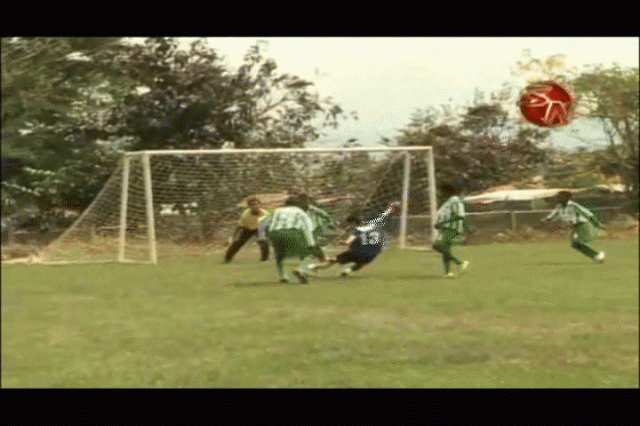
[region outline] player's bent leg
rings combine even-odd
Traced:
[[[327,258],[326,255],[321,247],[317,247],[317,246],[313,248],[313,253],[312,255],[318,260],[322,262],[326,261]]]
[[[268,260],[269,252],[269,245],[267,241],[263,240],[258,240],[258,244],[260,248],[261,256],[261,261],[266,261]]]
[[[369,262],[358,262],[345,269],[345,271],[347,274],[348,275],[361,269],[363,269],[361,268]]]
[[[372,254],[367,255],[352,253],[350,257],[350,261],[354,264],[344,269],[341,274],[342,277],[348,276],[357,271],[361,269],[366,265],[371,263],[377,256],[377,254],[371,255]]]
[[[444,229],[440,234],[434,243],[432,247],[435,250],[441,253],[448,251],[451,247],[454,240],[455,232],[449,229]]]
[[[580,240],[579,236],[573,239],[571,243],[571,247],[577,250],[586,256],[592,259],[596,260],[596,258],[599,254],[599,252],[595,250]]]
[[[279,256],[276,256],[276,267],[280,278],[280,282],[288,282],[288,277],[285,270],[284,265],[284,258]]]
[[[327,258],[325,262],[318,263],[309,265],[309,269],[313,272],[316,271],[330,268],[337,264],[342,264],[349,263],[344,261],[345,254],[349,252],[344,252],[339,255]]]
[[[445,275],[450,275],[450,259],[451,255],[449,251],[450,245],[445,233],[441,234],[433,245],[433,249],[438,252],[441,253],[442,257],[443,266],[445,271]]]
[[[317,247],[309,246],[302,231],[293,229],[281,231],[282,235],[281,243],[285,251],[284,256],[286,258],[293,258],[298,257],[301,261],[298,267],[292,272],[302,284],[308,284],[308,276],[310,272],[308,265],[313,261],[313,256],[316,256],[320,253]]]
[[[236,240],[232,242],[232,243],[225,254],[224,263],[229,263],[240,249],[251,237],[257,231],[251,231],[245,228],[242,228],[240,234]]]
[[[242,242],[238,239],[237,239],[232,242],[232,243],[227,250],[225,254],[224,261],[224,263],[229,263],[244,243]]]
[[[336,256],[336,263],[343,265],[353,263],[357,261],[357,256],[352,252],[348,251],[343,253],[340,255]],[[351,266],[348,266],[342,270],[340,274],[341,277],[345,277],[349,275],[353,272]]]
[[[302,271],[298,269],[296,269],[292,271],[292,274],[298,279],[301,284],[309,284],[309,281],[307,277],[307,274]]]
[[[448,253],[450,261],[454,262],[454,263],[460,267],[461,266],[463,262],[453,255],[453,247],[460,245],[462,240],[462,236],[456,232],[452,232],[452,233],[449,240],[448,247],[449,245]]]
[[[312,273],[310,266],[314,259],[313,257],[309,255],[303,258],[297,268],[292,271],[292,274],[298,279],[301,284],[309,284],[308,278]]]
[[[337,263],[343,265],[348,263],[352,263],[357,262],[360,258],[357,254],[352,251],[349,250],[339,254],[335,257],[335,263]]]
[[[452,230],[445,229],[435,242],[433,246],[434,249],[442,254],[442,258],[445,275],[449,277],[456,275],[451,270],[451,263],[454,263],[462,269],[462,265],[465,264],[452,254],[451,249],[454,245],[459,245],[461,241],[461,235]],[[468,261],[464,268],[465,270],[468,265]]]
[[[269,236],[272,246],[274,250],[274,255],[276,263],[276,267],[280,278],[280,282],[288,282],[288,277],[285,270],[284,264],[284,260],[287,254],[287,241],[286,236],[280,231],[273,231]]]
[[[593,226],[589,223],[582,223],[577,226],[573,238],[572,246],[593,260],[599,263],[604,262],[605,254],[603,251],[599,251],[591,247],[589,244],[596,239],[599,233],[599,229]],[[573,242],[579,243],[574,246]]]
[[[331,257],[332,258],[329,258],[324,262],[317,263],[309,265],[309,269],[312,271],[318,271],[316,270],[326,269],[336,264],[336,262],[335,258]]]

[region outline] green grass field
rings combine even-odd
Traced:
[[[154,387],[166,388],[187,387],[344,387],[477,388],[638,387],[638,241],[598,241],[595,245],[607,251],[607,262],[597,265],[570,248],[568,242],[556,243],[468,246],[457,251],[472,263],[467,273],[455,279],[442,277],[442,265],[436,253],[391,249],[356,276],[336,279],[339,269],[327,271],[308,286],[279,283],[273,262],[259,263],[256,255],[241,252],[231,265],[221,265],[221,256],[162,263],[158,265],[2,266],[2,387],[89,387],[93,388]]]

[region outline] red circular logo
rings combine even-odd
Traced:
[[[520,109],[525,119],[531,123],[545,127],[553,127],[562,126],[568,124],[572,117],[573,109],[575,102],[575,96],[573,90],[554,81],[547,81],[529,85],[525,90],[525,92],[520,101]]]

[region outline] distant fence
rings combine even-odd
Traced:
[[[553,210],[515,210],[513,211],[502,211],[471,213],[469,214],[470,230],[470,234],[472,241],[477,243],[489,240],[500,240],[504,235],[518,233],[525,233],[535,231],[566,234],[565,227],[560,222],[541,223],[541,219],[547,216]],[[608,224],[623,211],[622,207],[616,206],[614,207],[599,207],[593,209],[603,224]]]
[[[468,220],[469,226],[467,244],[485,243],[492,241],[499,241],[506,236],[521,232],[536,231],[551,233],[566,234],[565,228],[560,222],[541,223],[541,219],[553,211],[547,208],[546,210],[500,210],[480,212],[470,212]],[[408,216],[407,234],[409,243],[424,244],[428,239],[428,227],[431,219],[426,215]],[[610,207],[599,207],[591,209],[596,213],[603,224],[608,224],[625,211],[624,206],[614,206]]]

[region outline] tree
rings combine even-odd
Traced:
[[[582,67],[568,67],[565,63],[566,56],[561,54],[552,55],[544,59],[532,58],[530,50],[524,50],[522,61],[517,61],[513,74],[524,76],[531,82],[536,80],[553,79],[561,81],[573,87],[578,97],[576,109],[577,117],[582,120],[596,120],[601,124],[608,146],[607,150],[598,154],[595,165],[607,176],[620,176],[629,191],[638,197],[638,171],[639,167],[638,156],[638,122],[639,114],[638,91],[639,87],[638,68],[624,68],[616,64],[610,67],[599,65],[586,65]],[[575,135],[581,139],[580,134]]]
[[[537,172],[545,157],[544,151],[538,147],[538,143],[544,139],[546,132],[523,124],[513,117],[494,99],[494,103],[482,103],[458,109],[450,109],[442,114],[434,108],[416,111],[409,125],[401,130],[400,145],[424,145],[433,147],[437,182],[445,181],[457,183],[466,191],[474,191],[514,181]]]
[[[600,66],[593,66],[588,70],[583,72],[572,81],[575,88],[583,97],[583,102],[591,116],[601,124],[607,139],[608,147],[599,157],[599,166],[604,173],[611,176],[619,175],[630,192],[638,197],[638,171],[640,166],[638,153],[639,141],[638,125],[639,117],[639,85],[638,68],[630,69],[615,65],[610,68],[604,68]]]
[[[25,122],[33,129],[39,125],[45,126],[59,123],[67,117],[78,102],[91,96],[91,89],[103,81],[103,76],[93,70],[90,54],[117,42],[119,38],[25,38],[1,38],[2,68],[2,148],[5,156],[10,149],[19,150],[16,144],[20,131],[25,129]]]
[[[312,91],[313,83],[290,74],[278,74],[276,62],[272,59],[264,57],[263,50],[265,46],[263,41],[250,47],[244,58],[244,62],[233,77],[232,86],[238,91],[234,99],[234,106],[242,119],[241,124],[242,134],[235,146],[288,147],[302,147],[305,142],[316,140],[320,135],[313,122],[318,115],[325,119],[321,126],[337,127],[339,119],[347,119],[341,107],[329,98],[321,99],[317,93]]]
[[[318,132],[312,122],[318,115],[325,114],[325,125],[336,126],[338,118],[346,118],[339,106],[329,99],[320,99],[317,93],[312,91],[313,83],[289,74],[278,74],[275,60],[264,57],[262,42],[250,47],[237,71],[232,73],[224,67],[217,52],[201,40],[195,40],[187,51],[180,50],[174,38],[149,38],[142,44],[133,44],[110,51],[103,61],[110,62],[111,70],[121,70],[121,77],[130,80],[131,92],[111,120],[125,129],[137,140],[130,149],[220,148],[226,143],[232,143],[235,148],[265,147],[298,147],[318,137]]]
[[[574,152],[568,152],[558,149],[549,149],[547,153],[546,169],[544,175],[544,183],[549,187],[554,188],[588,188],[597,185],[610,183],[605,174],[600,171],[599,164],[599,158],[602,153],[601,151],[589,151],[585,147]]]
[[[3,180],[3,215],[31,204],[45,211],[55,206],[83,209],[91,202],[113,171],[123,150],[219,148],[228,143],[238,148],[263,147],[298,147],[319,136],[315,117],[323,117],[325,126],[337,126],[339,119],[346,118],[339,106],[330,99],[321,99],[313,89],[313,83],[289,74],[278,74],[275,60],[263,56],[263,46],[259,43],[249,49],[240,68],[233,73],[224,67],[217,52],[201,40],[196,40],[186,49],[181,49],[174,38],[147,38],[143,43],[133,43],[117,38],[2,38],[2,155],[26,158],[30,165],[23,173]],[[195,169],[207,173],[206,165],[194,165]]]
[[[19,210],[27,206],[49,208],[55,199],[64,198],[63,192],[74,185],[83,191],[91,191],[92,185],[79,179],[80,175],[85,175],[91,180],[100,175],[99,169],[103,155],[87,139],[81,123],[105,110],[104,100],[112,86],[104,86],[105,76],[95,68],[92,55],[118,42],[118,38],[15,38],[2,38],[2,158],[13,156],[21,157],[31,166],[23,168],[19,175],[2,175],[3,215]],[[76,164],[82,164],[91,171],[78,174],[73,170]]]

